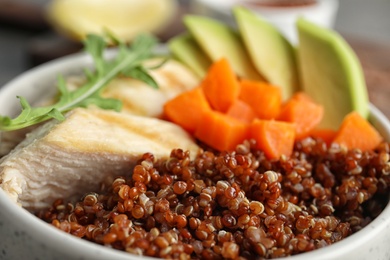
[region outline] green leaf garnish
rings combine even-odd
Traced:
[[[7,116],[0,116],[0,131],[7,131],[16,130],[40,123],[53,118],[59,120],[65,120],[64,113],[78,107],[86,107],[92,105],[105,109],[112,109],[120,112],[122,105],[120,101],[115,99],[103,98],[101,95],[103,88],[113,79],[119,75],[131,76],[142,81],[155,88],[159,87],[143,66],[143,62],[153,56],[153,49],[157,42],[155,38],[149,35],[141,35],[135,39],[131,46],[119,41],[115,41],[118,45],[118,51],[115,59],[107,60],[103,57],[107,44],[105,40],[99,36],[95,35],[88,35],[84,43],[85,49],[93,58],[95,67],[94,71],[85,69],[86,83],[80,87],[72,91],[68,90],[65,80],[61,75],[58,79],[57,86],[59,94],[57,103],[44,107],[31,107],[25,98],[19,97],[22,110],[20,114],[15,118],[11,118]],[[111,34],[109,38],[114,39]]]

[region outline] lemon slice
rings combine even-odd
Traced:
[[[108,30],[121,40],[126,41],[130,41],[138,34],[142,32],[156,33],[163,29],[170,22],[178,8],[178,4],[176,0],[53,0],[48,6],[46,11],[48,20],[56,29],[66,36],[76,40],[83,40],[88,33],[101,34]]]

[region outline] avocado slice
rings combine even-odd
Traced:
[[[294,93],[299,90],[299,79],[296,59],[295,50],[289,41],[269,22],[254,13],[243,7],[236,7],[232,9],[245,45],[253,62],[259,73],[263,75],[267,81],[274,85],[279,86],[282,90],[282,95],[284,100],[288,99]]]
[[[320,126],[333,129],[338,129],[345,115],[355,110],[367,119],[369,112],[369,103],[367,90],[363,71],[360,63],[355,53],[345,40],[335,31],[319,26],[300,17],[297,21],[297,26],[299,42],[298,57],[303,89],[306,92],[317,102],[323,105],[324,109],[324,117]]]
[[[208,69],[211,64],[211,61],[208,56],[204,53],[191,35],[186,33],[176,36],[170,40],[169,39],[168,45],[169,49],[173,55],[173,56],[193,70],[193,72],[201,78],[205,76]]]
[[[187,28],[195,39],[199,45],[212,61],[216,61],[224,57],[228,60],[236,73],[243,78],[255,80],[264,80],[262,76],[257,72],[247,52],[238,32],[237,32],[227,25],[221,22],[211,18],[193,15],[186,15],[184,18],[184,23]]]

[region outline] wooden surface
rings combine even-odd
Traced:
[[[379,43],[372,40],[363,39],[349,36],[346,36],[348,43],[352,46],[361,62],[364,72],[370,100],[374,105],[378,108],[390,119],[390,43],[387,44],[383,43]]]

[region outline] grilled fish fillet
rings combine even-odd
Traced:
[[[157,159],[168,157],[173,148],[179,148],[190,151],[191,156],[196,156],[199,148],[188,134],[175,124],[157,119],[138,116],[97,109],[86,109],[78,108],[68,113],[64,122],[50,121],[29,133],[26,139],[7,155],[0,160],[0,186],[9,196],[13,200],[29,210],[34,211],[49,206],[55,199],[60,197],[69,198],[83,195],[87,190],[92,191],[98,189],[100,183],[110,176],[128,174],[129,170],[144,153],[149,152],[153,153]]]
[[[155,89],[149,86],[145,83],[141,81],[126,77],[119,77],[115,79],[108,85],[103,94],[104,97],[122,100],[123,106],[122,112],[149,117],[160,117],[162,113],[164,103],[182,92],[194,88],[199,82],[199,78],[194,75],[189,69],[177,61],[173,60],[168,60],[159,68],[148,71],[155,80],[159,86],[159,89]],[[0,158],[8,153],[20,142],[25,138],[25,134],[33,128],[23,129],[11,132],[0,132]],[[67,82],[70,89],[76,88],[83,83],[84,79],[80,77],[70,77]],[[161,59],[154,59],[146,62],[145,67],[152,67],[161,62]],[[44,104],[50,101],[40,101]]]
[[[193,73],[180,63],[174,60],[169,60],[163,65],[156,69],[148,71],[158,84],[159,88],[155,89],[141,81],[127,77],[119,77],[113,80],[105,90],[102,95],[109,98],[114,98],[122,101],[123,105],[122,112],[151,117],[159,117],[162,115],[164,103],[183,92],[193,88],[199,84],[199,80]],[[148,61],[145,65],[146,67],[155,65],[161,62],[160,58]]]

